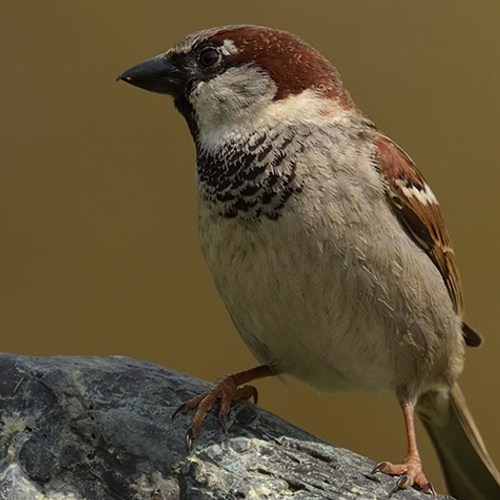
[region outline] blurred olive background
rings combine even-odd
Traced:
[[[236,332],[216,292],[197,244],[194,174],[194,148],[182,117],[176,113],[170,99],[114,82],[117,75],[138,62],[168,49],[177,39],[194,30],[231,23],[255,23],[296,32],[336,64],[357,104],[414,158],[438,196],[458,255],[466,294],[467,319],[487,337],[485,348],[470,352],[461,383],[494,460],[500,465],[500,259],[499,255],[500,173],[500,2],[455,0],[429,1],[289,1],[127,1],[37,2],[21,0],[0,3],[0,63],[2,87],[0,98],[0,350],[31,355],[123,355],[147,359],[211,381],[223,374],[251,367],[256,363]],[[400,460],[405,452],[403,420],[394,400],[359,394],[335,396],[320,395],[291,380],[265,380],[258,383],[261,406],[326,439],[379,460]],[[421,430],[420,435],[427,472],[440,488],[439,472],[429,443]]]

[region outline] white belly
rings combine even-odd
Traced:
[[[371,391],[395,391],[407,398],[416,396],[425,388],[453,382],[462,369],[464,344],[461,332],[461,320],[455,313],[443,279],[427,254],[408,236],[388,204],[383,181],[371,165],[371,149],[358,147],[354,137],[347,138],[343,128],[331,127],[324,134],[305,135],[302,139],[306,153],[294,153],[293,173],[283,174],[284,179],[294,177],[295,183],[274,186],[277,192],[299,186],[280,208],[268,214],[263,200],[260,214],[242,211],[230,217],[220,215],[224,201],[214,202],[208,186],[199,183],[199,232],[201,245],[219,292],[240,334],[260,362],[274,366],[276,371],[291,374],[321,390],[330,391],[356,388]],[[243,196],[237,181],[230,196]],[[285,169],[286,161],[279,168]]]
[[[403,383],[409,392],[420,391],[422,383],[429,386],[441,383],[451,371],[461,371],[461,362],[451,369],[448,365],[451,352],[461,350],[460,320],[454,313],[443,280],[430,260],[396,225],[396,220],[361,239],[334,222],[328,221],[328,227],[312,226],[300,218],[300,210],[282,216],[277,221],[262,219],[257,223],[214,216],[201,205],[199,223],[201,245],[219,292],[241,336],[261,363],[274,365],[278,372],[291,374],[322,391],[336,391],[356,388],[371,391],[396,391]],[[409,281],[415,282],[415,287],[399,286]],[[436,309],[435,302],[446,304],[444,308]],[[405,260],[409,254],[413,260],[410,267]],[[443,337],[451,338],[451,342],[443,343]]]

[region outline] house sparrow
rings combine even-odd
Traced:
[[[295,36],[279,30],[247,25],[234,25],[198,31],[183,38],[173,48],[124,72],[118,78],[146,90],[173,95],[175,106],[187,121],[197,152],[196,170],[201,247],[219,292],[241,336],[260,363],[258,367],[219,378],[211,390],[182,405],[180,412],[195,411],[188,433],[188,440],[195,438],[206,414],[219,399],[221,420],[224,425],[232,400],[257,396],[249,381],[276,374],[290,374],[320,390],[330,392],[357,389],[395,395],[403,409],[409,451],[402,464],[380,463],[373,470],[399,476],[396,489],[417,485],[426,493],[436,494],[423,473],[414,430],[414,411],[421,416],[437,448],[450,492],[460,499],[500,499],[500,476],[491,460],[468,411],[456,382],[464,366],[464,346],[479,346],[482,338],[464,322],[461,285],[455,258],[435,195],[409,156],[377,128],[354,104],[334,67],[314,49]]]

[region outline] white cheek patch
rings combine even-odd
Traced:
[[[423,205],[433,204],[438,205],[438,201],[431,189],[427,184],[423,184],[423,188],[420,189],[415,186],[409,186],[404,180],[398,179],[394,182],[401,190],[404,195],[408,198],[412,198],[416,199]]]

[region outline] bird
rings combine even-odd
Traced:
[[[314,48],[295,35],[278,29],[244,24],[211,28],[188,34],[167,51],[126,70],[118,79],[145,90],[172,96],[174,105],[186,121],[196,149],[196,175],[199,242],[217,289],[236,328],[259,363],[256,367],[219,378],[211,389],[180,406],[178,412],[194,412],[187,434],[188,443],[195,439],[208,412],[219,402],[219,419],[224,426],[233,400],[257,398],[256,389],[248,383],[263,377],[288,374],[323,392],[359,390],[394,396],[402,407],[408,446],[407,456],[401,463],[379,462],[373,470],[397,477],[395,490],[415,486],[435,497],[435,489],[425,476],[417,445],[414,423],[417,414],[431,436],[443,469],[448,491],[460,500],[500,499],[500,476],[475,425],[457,382],[464,366],[465,346],[478,347],[483,337],[464,321],[463,294],[455,254],[435,195],[408,154],[389,138],[355,105],[336,68]]]

